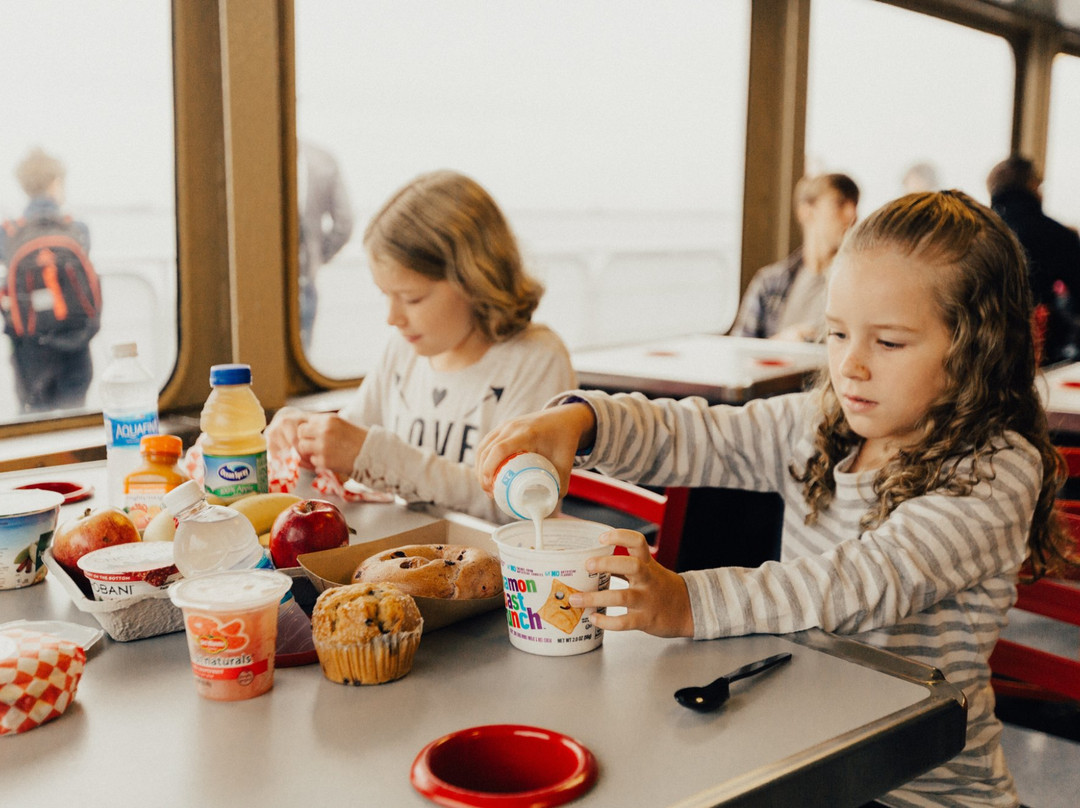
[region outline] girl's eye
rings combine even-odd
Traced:
[[[829,330],[827,333],[827,337],[837,339],[842,339],[846,337],[845,333],[835,330]]]
[[[884,340],[879,340],[879,344],[888,349],[896,349],[904,347],[902,343],[893,342]]]
[[[413,298],[409,298],[405,300],[407,305],[414,305],[418,304],[423,301],[424,297],[417,297]]]

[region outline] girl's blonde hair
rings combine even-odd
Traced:
[[[944,361],[948,387],[920,422],[925,441],[901,451],[876,474],[873,487],[879,502],[863,519],[864,529],[881,524],[900,503],[934,490],[960,496],[969,494],[977,483],[993,478],[995,443],[1007,429],[1020,434],[1037,449],[1043,461],[1043,481],[1028,537],[1033,572],[1043,574],[1048,562],[1062,558],[1062,536],[1053,511],[1054,499],[1064,477],[1063,464],[1049,437],[1045,413],[1035,386],[1037,368],[1031,324],[1032,305],[1023,250],[1013,233],[996,214],[960,191],[908,194],[881,207],[848,232],[837,256],[883,249],[899,252],[935,269],[933,288],[939,313],[953,339]],[[847,423],[827,372],[820,385],[826,415],[816,434],[815,451],[803,471],[790,470],[803,485],[811,521],[831,503],[835,490],[832,471],[861,441]],[[959,461],[970,455],[975,460],[966,471]]]
[[[503,341],[518,334],[527,327],[543,293],[543,286],[525,271],[516,241],[502,212],[484,188],[470,178],[455,172],[443,170],[421,175],[394,194],[369,223],[364,235],[364,244],[375,259],[389,259],[430,279],[449,281],[471,300],[475,322],[482,333],[493,342]]]

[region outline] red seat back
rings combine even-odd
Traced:
[[[661,494],[639,486],[591,471],[576,469],[571,472],[568,492],[571,496],[620,511],[658,525],[659,530],[654,542],[650,547],[653,557],[661,564],[670,569],[675,570],[689,495],[689,488],[677,487],[668,488]]]

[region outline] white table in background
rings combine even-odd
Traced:
[[[815,373],[827,364],[825,345],[703,334],[610,348],[573,352],[572,361],[582,386],[615,392],[640,391],[651,397],[668,397],[703,396],[712,403],[742,404],[751,399],[800,390]]]

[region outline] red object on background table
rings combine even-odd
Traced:
[[[51,491],[62,494],[64,498],[63,504],[71,504],[88,499],[94,492],[93,486],[78,483],[62,481],[43,481],[17,486],[17,489],[30,489]]]

